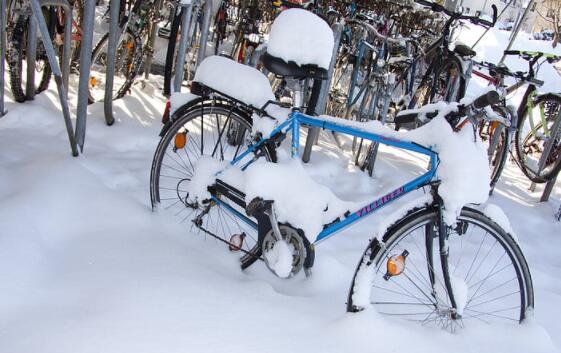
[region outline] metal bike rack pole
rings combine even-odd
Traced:
[[[316,107],[316,114],[323,114],[325,111],[333,74],[334,68],[341,39],[343,27],[342,23],[335,23],[332,27],[334,34],[334,44],[332,56],[328,72],[328,79],[322,83],[320,94]],[[302,157],[302,160],[305,164],[309,162],[313,145],[316,144],[320,133],[320,129],[316,127],[312,128],[309,128],[305,146]]]
[[[530,0],[524,12],[516,26],[515,30],[513,32],[509,42],[506,49],[504,50],[506,51],[510,50],[520,31],[523,23],[534,4],[536,0]],[[503,54],[500,60],[497,65],[501,65],[504,61],[506,57],[507,56]]]
[[[206,54],[208,39],[209,30],[213,11],[213,0],[206,0],[204,5],[204,9],[203,20],[201,30],[201,34],[197,59],[195,68],[195,70],[198,66],[206,56]]]
[[[70,6],[67,8],[65,8],[65,23],[64,34],[63,51],[61,60],[63,84],[65,88],[67,97],[68,95],[69,86],[70,66],[70,61],[72,41],[73,12]]]
[[[147,53],[146,58],[144,64],[144,74],[145,80],[148,80],[150,75],[152,63],[153,62],[154,50],[156,35],[157,28],[156,23],[154,23],[149,34],[147,45]]]
[[[25,94],[27,100],[33,100],[35,95],[35,71],[36,61],[37,39],[37,22],[34,16],[30,16],[29,22],[26,51],[26,64],[27,62],[26,79]]]
[[[64,34],[63,51],[60,66],[61,67],[63,84],[65,88],[66,94],[68,97],[70,67],[70,60],[72,36],[72,31],[73,19],[72,8],[67,0],[40,0],[41,7],[54,6],[62,7],[64,9],[65,21]],[[32,83],[31,89],[34,90],[34,86]],[[28,74],[28,84],[29,82],[29,72]],[[36,33],[36,30],[32,31]],[[34,47],[36,47],[35,43]]]
[[[193,4],[180,2],[179,6],[183,7],[182,8],[181,29],[181,39],[177,57],[176,60],[175,75],[173,89],[174,92],[180,92],[184,74],[184,67],[187,47],[189,40],[188,36],[191,20],[193,9]]]
[[[106,81],[104,101],[104,113],[106,124],[110,126],[114,124],[114,120],[112,108],[113,106],[113,97],[114,75],[115,71],[116,49],[117,43],[121,30],[119,27],[119,18],[120,0],[111,0],[110,5],[110,26],[108,43],[107,54],[107,60]]]
[[[6,45],[6,31],[2,29],[2,33],[0,35],[0,117],[4,116],[7,112],[5,111],[4,100],[5,93],[4,86],[5,61]],[[5,30],[6,26],[6,0],[0,0],[0,28]]]
[[[52,42],[43,14],[39,0],[29,0],[35,18],[40,32],[42,41],[45,48],[49,63],[51,67],[57,86],[58,93],[67,131],[73,156],[78,156],[78,149],[77,149],[75,136],[73,130],[72,124],[66,91],[63,82],[61,70],[57,61],[55,51]],[[64,0],[67,4],[69,3]]]
[[[501,11],[496,20],[498,22],[502,17],[502,16],[506,11],[512,4],[515,0],[510,0]],[[490,30],[493,27],[488,27],[490,28],[486,28],[486,29],[477,40],[471,47],[471,49],[475,49],[474,48],[483,38]]]
[[[547,158],[550,154],[552,150],[555,143],[556,137],[561,135],[561,108],[560,110],[550,132],[550,138],[544,146],[544,150],[540,158],[538,166],[538,175],[542,171],[546,164]],[[546,202],[549,198],[555,184],[557,178],[557,174],[551,181],[547,182],[543,193],[540,199],[540,202]]]
[[[82,152],[83,151],[85,139],[88,98],[88,91],[93,41],[93,36],[95,9],[95,1],[84,1],[84,15],[82,27],[82,36],[80,56],[80,71],[78,95],[77,116],[76,130],[75,135],[79,146]]]

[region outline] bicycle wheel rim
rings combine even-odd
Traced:
[[[462,319],[455,320],[449,319],[448,307],[450,303],[444,283],[438,273],[441,269],[438,251],[438,238],[434,238],[430,253],[425,248],[427,241],[419,242],[419,238],[428,239],[426,232],[414,238],[417,242],[404,242],[414,231],[431,229],[436,219],[437,212],[427,212],[418,215],[396,229],[386,240],[385,248],[379,247],[372,256],[372,290],[370,296],[371,303],[379,312],[385,315],[437,326],[454,331],[468,322],[501,323],[520,323],[525,317],[526,309],[533,306],[533,296],[530,277],[526,262],[514,241],[494,223],[477,212],[464,210],[459,218],[460,225],[466,229],[462,236],[450,234],[448,240],[450,257],[448,262],[452,278],[454,296]],[[409,250],[406,260],[406,268],[400,276],[391,277],[386,281],[382,277],[388,271],[384,268],[387,256]],[[428,268],[433,268],[435,273],[433,294]],[[461,256],[469,251],[474,253],[478,256],[470,257]],[[485,231],[483,236],[475,236],[475,230]],[[432,254],[432,266],[428,265],[428,254]],[[467,288],[467,295],[457,295]],[[370,256],[367,249],[365,258]],[[503,255],[496,256],[502,250]],[[461,303],[466,304],[460,309]],[[462,288],[462,281],[466,286]]]
[[[551,130],[557,118],[561,104],[561,98],[551,95],[547,95],[538,98],[532,110],[525,109],[519,122],[519,126],[516,135],[516,148],[519,165],[524,174],[531,180],[538,183],[543,183],[553,179],[561,169],[561,131],[555,136],[551,135]],[[546,158],[542,169],[540,171],[540,163],[546,142],[552,138],[554,139],[552,148],[549,154]],[[541,120],[541,111],[543,108],[547,130]]]
[[[204,212],[209,203],[202,202],[194,207],[186,193],[197,162],[203,156],[214,156],[216,160],[227,161],[234,159],[245,150],[244,146],[251,128],[248,121],[227,107],[223,106],[207,106],[197,108],[187,113],[177,120],[162,138],[154,157],[151,179],[151,196],[153,208],[157,208],[163,210],[177,218],[179,223],[188,225],[191,231],[205,235],[213,234],[225,243],[231,243],[234,236],[243,234],[244,239],[241,246],[242,252],[249,252],[257,243],[257,234],[255,226],[244,222],[235,216],[236,211],[245,215],[245,210],[226,199],[220,199],[223,203],[213,201],[207,214],[202,218],[198,227],[192,221]],[[187,131],[187,142],[184,148],[174,152],[174,137]],[[234,125],[238,127],[236,133],[230,134]],[[270,160],[270,156],[267,151],[264,156]],[[253,156],[247,156],[248,161]]]
[[[127,30],[121,37],[116,47],[115,62],[115,69],[113,79],[112,98],[115,99],[122,97],[125,93],[134,75],[136,68],[136,52],[140,49],[134,35]],[[94,50],[92,57],[92,61],[89,84],[90,101],[94,102],[99,101],[103,101],[105,97],[107,68],[107,51],[109,38],[106,34],[100,41]]]

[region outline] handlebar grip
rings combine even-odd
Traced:
[[[431,7],[432,7],[434,3],[430,1],[424,0],[413,0],[417,3],[424,6]]]
[[[480,109],[486,107],[490,105],[496,104],[500,102],[500,95],[495,91],[490,91],[485,94],[479,97],[473,101],[472,106],[477,109]]]
[[[520,55],[520,51],[518,50],[505,50],[504,53],[504,55]]]
[[[410,112],[412,113],[407,113],[399,114],[395,117],[394,121],[396,125],[400,125],[413,123],[417,120],[418,112]]]
[[[544,81],[533,78],[529,80],[529,82],[537,86],[543,86],[544,82]]]

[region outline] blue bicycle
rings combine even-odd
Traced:
[[[443,220],[443,203],[438,194],[439,180],[435,177],[439,162],[438,155],[429,148],[410,142],[387,137],[350,126],[342,120],[320,118],[304,115],[297,108],[267,136],[252,135],[251,114],[266,114],[266,108],[257,109],[207,86],[195,83],[191,89],[201,95],[175,111],[165,123],[152,165],[151,184],[152,205],[173,213],[195,231],[215,238],[226,245],[232,253],[240,254],[242,270],[261,260],[271,268],[266,255],[281,238],[290,245],[292,260],[289,276],[295,276],[303,268],[308,275],[313,265],[315,244],[342,230],[414,190],[427,187],[431,192],[433,201],[412,210],[392,224],[382,236],[371,241],[357,267],[347,301],[347,311],[356,312],[371,304],[384,314],[444,327],[453,331],[469,320],[487,322],[521,322],[534,304],[531,276],[523,254],[512,236],[478,209],[464,207],[455,225],[447,225]],[[257,163],[276,161],[276,148],[290,135],[292,156],[298,157],[300,127],[304,124],[426,155],[430,160],[428,171],[403,185],[325,225],[312,243],[298,227],[277,221],[273,201],[256,198],[247,204],[243,190],[221,179],[221,173],[207,189],[207,199],[194,198],[189,193],[189,184],[195,176],[197,163],[203,156],[247,170]],[[453,126],[473,111],[490,103],[488,94],[446,117]]]
[[[522,322],[535,303],[529,268],[513,236],[486,215],[491,214],[495,220],[498,211],[487,206],[484,211],[459,205],[451,214],[445,190],[451,188],[450,179],[438,180],[437,168],[446,175],[451,150],[441,150],[441,156],[419,139],[403,139],[401,134],[382,127],[369,128],[367,124],[329,117],[315,117],[304,114],[310,80],[325,80],[329,74],[324,64],[296,64],[297,60],[282,59],[271,54],[275,35],[282,34],[274,22],[269,39],[269,46],[262,59],[263,66],[271,73],[283,77],[292,93],[292,101],[289,107],[279,107],[266,77],[258,71],[222,57],[209,57],[200,64],[191,87],[191,95],[172,99],[164,116],[164,125],[152,164],[150,189],[153,209],[163,209],[176,216],[194,232],[209,236],[226,245],[232,256],[239,256],[242,270],[261,261],[276,275],[283,278],[296,276],[302,271],[309,276],[314,263],[316,245],[406,195],[420,189],[428,192],[395,214],[384,219],[387,227],[378,232],[368,245],[356,269],[347,300],[347,310],[354,313],[372,305],[384,315],[436,325],[453,331],[467,322]],[[292,208],[284,207],[289,192],[299,186],[302,193],[310,192],[316,183],[305,174],[283,174],[289,182],[271,181],[283,163],[275,164],[281,144],[287,145],[293,158],[299,157],[301,126],[320,128],[350,139],[356,138],[416,153],[429,160],[427,171],[363,205],[355,203],[319,204],[319,216],[296,220],[285,213],[303,209],[310,215],[311,203],[304,201]],[[491,92],[480,97],[470,104],[440,111],[437,106],[419,113],[400,114],[398,124],[439,117],[435,122],[454,139],[452,129],[461,130],[485,117],[483,108],[498,101],[498,93]],[[296,16],[291,23],[322,23],[314,15],[298,10],[288,10],[280,16]],[[301,40],[301,32],[295,31],[290,43]],[[307,36],[316,42],[326,32],[321,29],[316,36]],[[463,130],[461,136],[471,138],[471,132]],[[488,166],[487,158],[482,156],[483,169]],[[451,155],[452,159],[462,161],[462,156]],[[298,42],[294,47],[311,48]],[[327,50],[320,55],[323,62],[326,57]],[[465,145],[460,145],[456,150],[463,152]],[[281,197],[269,196],[268,190]],[[468,167],[465,178],[471,178]],[[318,197],[328,192],[323,188]]]

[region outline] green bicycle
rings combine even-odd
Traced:
[[[532,80],[524,93],[522,102],[518,108],[518,122],[515,134],[515,147],[517,163],[524,174],[532,181],[536,183],[544,183],[554,179],[561,169],[561,95],[557,93],[538,94],[536,85]],[[505,51],[505,55],[516,55],[529,62],[529,77],[535,77],[540,66],[545,62],[552,63],[561,59],[559,56],[533,51],[511,51]]]

